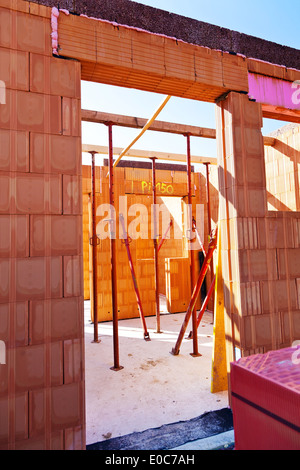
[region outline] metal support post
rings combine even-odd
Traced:
[[[166,231],[161,240],[158,247],[158,252],[159,252],[163,245],[170,230],[173,225],[173,220],[171,220],[167,230]]]
[[[159,288],[159,275],[158,254],[158,230],[157,223],[158,225],[157,216],[157,210],[156,204],[157,200],[156,195],[156,163],[155,165],[156,158],[152,158],[152,180],[153,202],[153,237],[154,251],[155,273],[155,287],[156,309],[156,333],[161,333],[160,324],[160,311]]]
[[[111,265],[111,278],[112,300],[113,322],[113,341],[114,361],[114,365],[110,370],[118,371],[124,368],[119,364],[119,348],[118,325],[118,317],[117,294],[117,282],[116,259],[116,222],[113,217],[113,214],[110,214],[110,231]],[[114,179],[113,156],[112,128],[112,124],[108,123],[109,143],[109,188],[110,206],[113,212],[114,204]]]
[[[187,141],[187,174],[188,196],[189,217],[188,224],[189,224],[191,220],[192,216],[192,193],[191,170],[191,156],[190,139],[190,135],[188,134],[186,135]],[[197,325],[197,310],[195,304],[192,310],[192,319],[193,341],[193,351],[192,356],[195,357],[199,356],[198,348]],[[189,244],[190,260],[190,268],[191,290],[192,295],[195,284],[195,266],[194,255],[192,247],[192,237],[190,236]],[[188,232],[192,234],[194,230],[192,224],[192,229]]]
[[[136,277],[132,259],[130,248],[129,246],[130,242],[125,227],[124,218],[123,214],[120,214],[119,217],[123,232],[124,244],[125,244],[128,258],[130,270],[131,272],[134,288],[137,301],[139,312],[143,327],[144,331],[144,337],[145,341],[150,341],[150,336],[147,330],[142,304],[140,296]]]
[[[91,197],[92,211],[92,235],[89,241],[92,248],[92,265],[93,273],[92,271],[93,279],[93,297],[92,299],[93,305],[94,335],[93,343],[100,343],[98,335],[98,306],[97,283],[97,246],[99,245],[100,241],[96,233],[96,196],[95,179],[96,181],[95,172],[95,152],[90,152],[92,160],[91,169],[91,185],[92,193]]]
[[[205,259],[202,267],[195,287],[187,310],[186,315],[175,346],[172,350],[170,354],[178,355],[183,338],[194,308],[198,297],[200,292],[201,287],[213,255],[214,250],[216,249],[217,243],[217,233],[218,229],[216,228],[211,235],[207,255]]]
[[[212,283],[205,299],[201,307],[200,311],[198,315],[197,322],[197,327],[198,329],[209,301],[214,291],[215,286],[216,276],[214,276]],[[191,330],[188,337],[188,339],[192,339],[193,335],[193,333]]]

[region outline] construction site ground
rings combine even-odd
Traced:
[[[151,340],[147,343],[143,337],[143,330],[140,318],[118,321],[120,365],[124,368],[117,372],[110,369],[114,365],[113,352],[113,327],[112,322],[99,323],[99,338],[101,342],[97,344],[93,342],[94,328],[90,315],[90,302],[85,300],[85,357],[87,449],[139,450],[170,449],[192,450],[231,449],[234,444],[234,437],[231,414],[228,404],[228,391],[211,394],[211,379],[213,336],[213,313],[206,311],[198,330],[199,352],[201,356],[196,358],[191,356],[193,345],[191,340],[186,339],[190,329],[189,325],[178,356],[172,356],[171,351],[175,345],[184,317],[186,313],[168,314],[161,298],[161,333],[156,333],[156,316],[146,318],[147,325]]]

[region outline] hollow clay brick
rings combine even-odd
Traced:
[[[62,216],[53,216],[33,215],[31,216],[30,231],[30,256],[47,256],[70,255],[77,255],[81,253],[82,249],[81,226],[82,220],[81,216],[70,216],[66,215]]]
[[[63,97],[62,102],[62,118],[63,134],[73,136],[81,136],[81,107],[80,100],[73,98]]]
[[[60,298],[62,295],[62,261],[61,257],[54,257],[50,258],[34,258],[16,259],[15,275],[15,294],[17,300],[28,300],[52,298]],[[8,292],[13,297],[14,292]],[[12,284],[11,287],[11,291],[13,291],[14,287]]]
[[[81,383],[71,383],[73,384],[68,384],[58,387],[53,387],[51,390],[51,427],[53,431],[65,428],[76,426],[80,424],[82,419],[81,412],[81,402],[82,398]]]
[[[6,89],[14,89],[28,91],[29,89],[29,53],[20,51],[16,51],[9,49],[0,47],[0,80],[5,82]]]
[[[65,340],[79,338],[81,335],[81,318],[83,307],[81,298],[71,297],[67,298],[45,300],[31,301],[29,309],[29,328],[30,344],[37,344],[45,342],[47,335],[51,338],[51,341]],[[48,325],[48,330],[46,330],[46,325]]]
[[[18,213],[45,214],[60,214],[62,210],[61,175],[20,174],[22,173],[16,175],[15,190],[15,194],[11,193],[11,198],[15,197],[16,211]],[[14,177],[10,176],[11,187],[12,186]]]
[[[81,187],[82,187],[81,177],[74,175],[63,175],[63,214],[82,214],[82,191]]]
[[[19,393],[14,396],[14,407],[12,411],[8,398],[0,398],[0,414],[1,418],[0,437],[0,446],[3,445],[8,444],[11,438],[16,441],[26,439],[28,438],[28,398],[27,393]],[[13,425],[13,431],[12,428],[12,423]]]
[[[31,133],[30,136],[30,167],[32,172],[43,173],[53,173],[76,174],[80,174],[81,158],[81,143],[80,138],[60,135],[51,135]]]
[[[7,348],[13,348],[28,345],[28,302],[13,302],[6,304],[0,304],[0,336],[1,340],[5,342]]]
[[[64,60],[52,57],[32,53],[30,56],[30,90],[35,92],[62,96],[72,98],[80,99],[80,63],[76,61]]]
[[[82,380],[82,352],[83,354],[82,347],[82,342],[78,338],[74,340],[70,340],[64,341],[64,353],[63,351],[64,357],[64,384],[68,384],[74,382],[78,382]]]
[[[57,134],[61,134],[61,98],[58,96],[46,95],[35,93],[6,89],[6,103],[0,106],[0,128],[8,129],[48,133]]]
[[[29,257],[29,217],[25,215],[0,215],[0,224],[1,228],[0,235],[0,257],[6,258],[15,257]]]
[[[52,54],[51,39],[51,24],[49,20],[45,18],[41,18],[37,16],[25,14],[20,12],[12,14],[16,17],[15,30],[16,38],[17,49],[25,51],[36,52],[36,53],[49,55]]]
[[[29,133],[22,131],[15,131],[0,129],[0,170],[5,171],[10,171],[29,172]]]
[[[64,256],[63,259],[64,283],[64,297],[78,297],[83,296],[83,261],[81,256]]]

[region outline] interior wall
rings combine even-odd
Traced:
[[[125,246],[120,237],[122,233],[118,215],[122,212],[127,221],[128,231],[130,236],[130,228],[137,220],[140,236],[131,240],[130,249],[145,316],[155,315],[154,247],[151,236],[153,229],[153,217],[151,217],[151,207],[153,203],[151,170],[132,168],[114,168],[115,188],[115,203],[117,226],[118,300],[119,319],[139,317],[139,313]],[[187,190],[187,176],[185,171],[173,171],[156,169],[157,185],[157,204],[167,212],[160,213],[159,234],[159,243],[165,233],[169,223],[169,211],[174,223],[159,253],[159,293],[165,295],[170,313],[186,311],[191,295],[189,254],[184,216],[184,209]],[[108,216],[104,205],[109,203],[109,187],[106,167],[96,167],[96,202],[97,212],[96,223],[98,228],[97,233],[100,239],[97,252],[98,304],[98,321],[110,321],[112,317],[110,267],[110,242],[107,235],[101,240],[101,230],[108,231],[108,224],[104,221]],[[91,226],[91,211],[89,215],[89,195],[91,191],[91,167],[83,165],[83,206],[84,220],[90,219],[89,227],[85,221],[83,228],[84,250],[84,273],[86,298],[92,298],[92,255],[89,241]],[[196,218],[196,204],[202,204],[198,183],[198,174],[192,173],[192,180],[194,184],[193,214]],[[197,243],[197,249],[192,254],[195,260],[195,275],[199,274],[198,252],[200,248]],[[142,213],[134,206],[141,204]],[[91,318],[94,318],[92,302]],[[204,220],[202,220],[203,228],[199,231],[204,232]],[[120,198],[126,198],[126,203],[123,202]]]
[[[83,327],[82,236],[80,88],[81,71],[79,62],[52,58],[50,18],[34,15],[35,8],[29,14],[29,2],[18,2],[19,9],[0,8],[0,77],[6,88],[5,102],[0,104],[0,182],[1,188],[0,211],[0,336],[6,347],[6,364],[0,366],[0,449],[81,449],[85,447],[84,364]]]

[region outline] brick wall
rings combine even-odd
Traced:
[[[261,106],[248,100],[247,96],[230,92],[228,97],[217,105],[217,126],[220,196],[220,225],[222,240],[222,264],[224,283],[224,295],[228,362],[234,359],[236,347],[243,356],[289,346],[295,340],[300,338],[299,268],[300,244],[300,212],[268,212],[263,141],[261,132],[262,122]]]
[[[80,64],[75,61],[63,60],[52,57],[49,9],[35,5],[29,10],[29,2],[13,2],[1,2],[0,11],[0,78],[6,85],[6,103],[0,105],[0,183],[1,187],[0,210],[0,339],[6,342],[6,365],[0,365],[0,449],[79,449],[85,446],[84,414],[83,313],[81,175]]]

